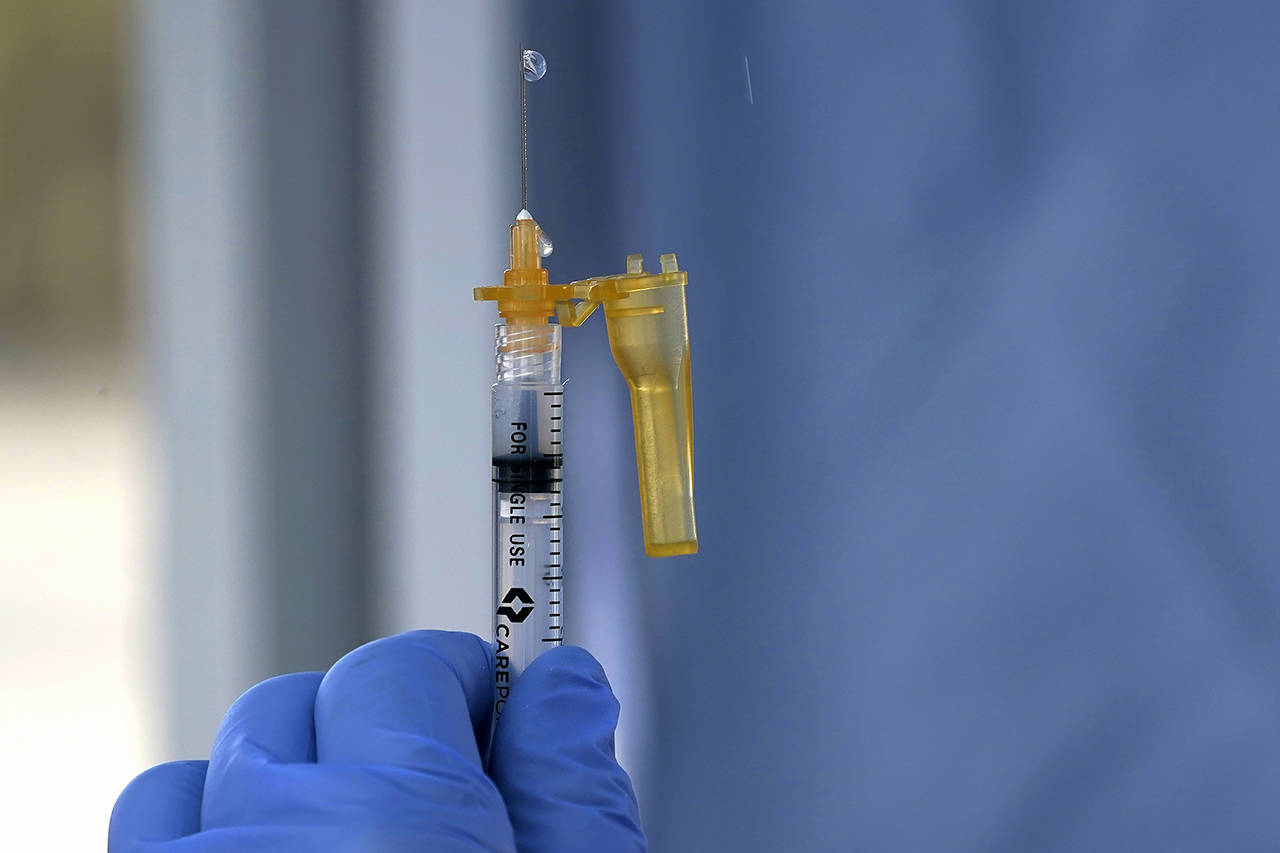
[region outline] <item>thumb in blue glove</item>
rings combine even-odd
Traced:
[[[619,708],[600,667],[587,652],[570,646],[548,651],[515,683],[494,736],[489,774],[482,769],[479,743],[488,730],[494,659],[488,645],[471,635],[424,630],[376,641],[345,656],[327,674],[301,673],[264,681],[236,701],[223,721],[209,761],[167,763],[144,773],[122,793],[111,818],[109,853],[224,853],[228,851],[548,851],[643,851],[645,847],[630,781],[613,756],[613,734]]]
[[[535,660],[515,684],[494,735],[489,772],[503,795],[520,851],[628,851],[645,849],[645,840],[638,821],[638,808],[630,779],[614,758],[614,735],[620,708],[601,667],[589,653],[578,647],[562,647],[548,651]]]

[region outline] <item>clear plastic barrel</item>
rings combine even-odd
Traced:
[[[561,349],[559,325],[498,325],[495,330],[497,380],[492,388],[492,442],[494,529],[494,636],[497,653],[494,714],[501,716],[512,682],[539,653],[563,642],[563,576],[562,432],[564,391],[560,376]]]

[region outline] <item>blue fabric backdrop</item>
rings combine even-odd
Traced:
[[[1280,844],[1280,451],[1280,167],[1280,6],[1178,2],[767,3],[661,1],[615,5],[541,2],[529,8],[524,40],[546,52],[552,71],[533,96],[531,205],[556,241],[556,278],[619,269],[626,252],[676,250],[690,274],[701,552],[695,559],[617,561],[640,546],[629,442],[593,433],[602,406],[625,428],[625,398],[600,333],[569,345],[567,373],[609,393],[578,416],[577,439],[627,463],[603,472],[585,459],[570,468],[570,498],[602,528],[631,538],[621,550],[582,523],[570,544],[578,564],[627,585],[634,607],[582,617],[587,635],[631,618],[649,640],[643,805],[655,851],[979,850],[1262,850]]]

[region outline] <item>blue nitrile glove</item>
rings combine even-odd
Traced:
[[[300,673],[267,680],[242,695],[225,716],[208,761],[170,762],[143,773],[121,794],[110,820],[109,853],[337,853],[341,851],[533,851],[643,851],[646,845],[630,780],[614,759],[613,740],[619,707],[599,664],[581,648],[565,647],[548,650],[515,682],[494,737],[488,775],[482,767],[480,741],[487,736],[494,680],[492,648],[473,635],[422,630],[376,641],[347,654],[326,673]]]

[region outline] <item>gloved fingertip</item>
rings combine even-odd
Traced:
[[[522,851],[550,851],[643,850],[645,845],[632,783],[615,758],[614,742],[620,707],[600,663],[584,649],[565,645],[543,653],[516,679],[495,732],[489,772],[502,793]]]
[[[515,740],[523,744],[522,750],[557,750],[559,744],[596,744],[612,753],[613,734],[619,719],[620,707],[601,665],[590,653],[580,647],[564,646],[549,650],[533,661],[514,683],[496,734],[498,748]]]
[[[589,683],[613,692],[602,665],[585,649],[579,646],[565,645],[550,649],[533,661],[521,678],[530,679],[537,681],[558,681],[582,684]]]
[[[480,765],[477,733],[486,728],[493,695],[493,652],[484,641],[472,634],[422,629],[377,640],[353,650],[335,663],[321,681],[315,700],[316,757],[320,763],[377,763],[399,766],[408,759],[405,742],[413,739],[443,743]]]
[[[123,853],[134,849],[139,844],[180,839],[200,831],[201,805],[208,761],[176,761],[153,767],[136,777],[119,796],[110,818],[108,844],[108,853]]]

